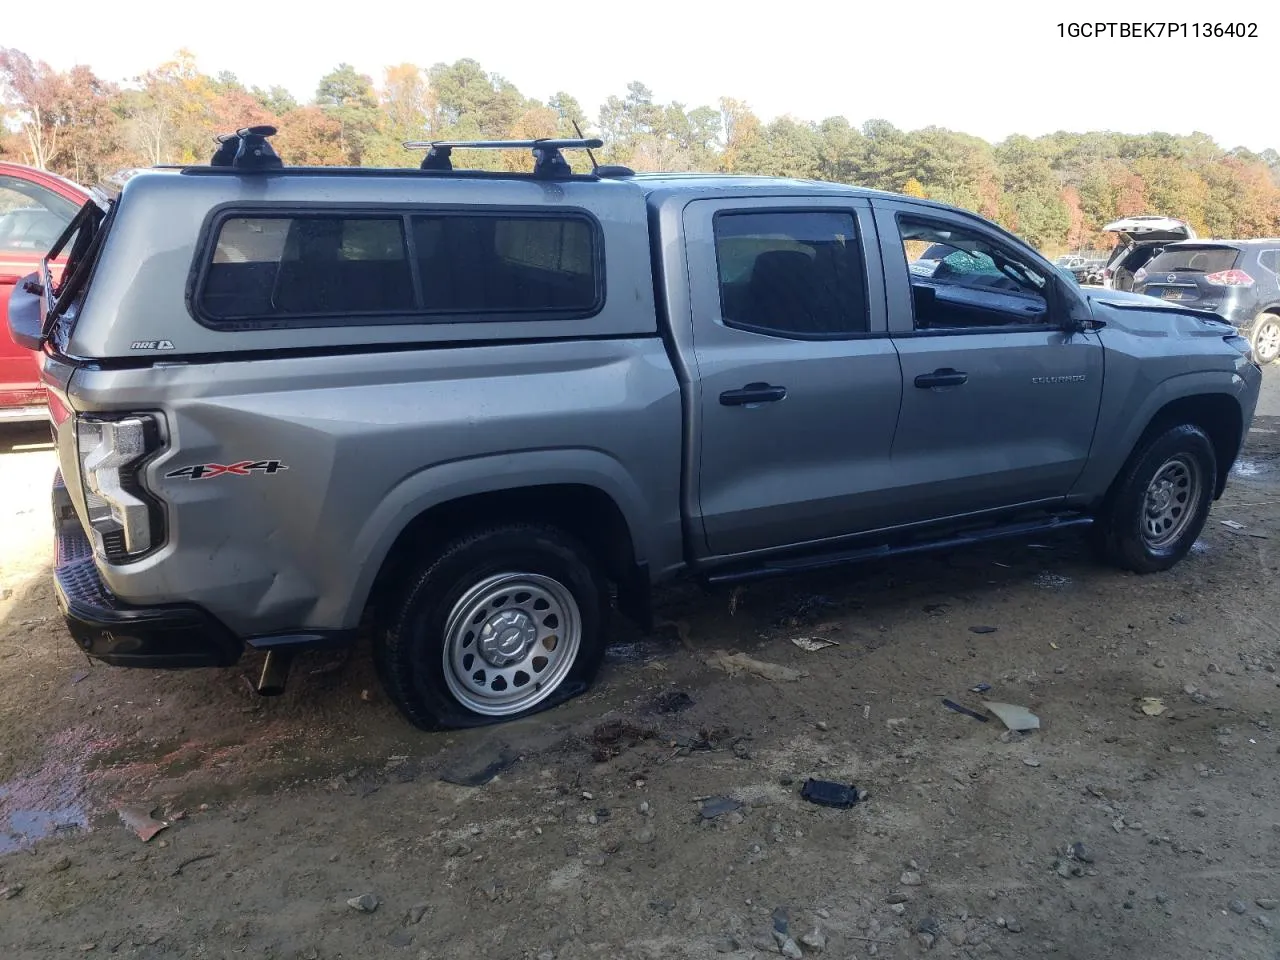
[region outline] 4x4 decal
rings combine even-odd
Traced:
[[[194,480],[207,479],[223,475],[249,476],[256,471],[270,475],[289,469],[280,461],[281,460],[246,460],[230,464],[205,463],[176,469],[165,474],[165,478],[181,478]]]

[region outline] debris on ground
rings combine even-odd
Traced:
[[[381,900],[374,894],[370,893],[366,893],[359,896],[348,899],[346,902],[349,907],[357,911],[365,913],[371,913],[377,910]]]
[[[1023,732],[1040,729],[1040,719],[1025,707],[1005,703],[984,701],[982,706],[1004,723],[1009,730],[1015,732]]]
[[[1222,525],[1236,531],[1244,530],[1246,525],[1234,520],[1223,520],[1220,521]]]
[[[14,899],[25,889],[24,885],[20,883],[14,883],[4,886],[0,886],[0,901]]]
[[[970,632],[981,635],[991,634],[997,632],[997,627],[986,625],[977,625],[969,627]]]
[[[829,647],[839,645],[837,641],[828,639],[809,637],[796,637],[791,639],[790,643],[807,652],[813,653]]]
[[[681,690],[668,690],[658,695],[653,702],[652,709],[656,712],[662,714],[669,714],[684,710],[694,705],[694,701],[689,694]]]
[[[1140,709],[1145,715],[1154,717],[1159,716],[1165,712],[1166,707],[1162,699],[1154,697],[1145,697],[1140,699]]]
[[[955,702],[947,698],[942,698],[942,704],[949,709],[983,722],[987,722],[988,718],[980,713],[972,709]]]
[[[756,659],[742,653],[731,654],[726,651],[714,651],[706,661],[709,665],[719,668],[732,677],[744,672],[767,680],[778,682],[792,682],[808,676],[807,672]]]
[[[80,671],[74,674],[73,674],[70,680],[71,685],[76,685],[89,677],[89,671]]]
[[[134,832],[143,842],[147,842],[170,825],[166,822],[152,818],[153,808],[138,806],[126,806],[118,808],[118,814],[122,822]]]
[[[592,756],[596,762],[604,762],[618,756],[626,750],[642,741],[654,738],[656,734],[652,729],[643,728],[621,720],[610,720],[596,726],[591,734]]]
[[[730,797],[712,797],[705,800],[701,806],[700,813],[702,819],[707,820],[714,819],[725,814],[739,810],[743,806],[742,802]]]
[[[970,691],[976,693],[984,693],[992,689],[992,684],[985,682],[981,682],[970,688]]]
[[[439,780],[456,785],[471,787],[483,786],[514,765],[519,759],[519,754],[511,750],[504,744],[497,744],[487,749],[469,753],[458,762],[441,773]]]
[[[812,803],[824,806],[845,809],[853,806],[858,802],[859,794],[857,787],[853,785],[846,785],[830,781],[815,780],[811,778],[805,781],[801,791],[801,797]]]

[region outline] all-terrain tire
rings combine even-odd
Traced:
[[[1217,464],[1213,445],[1203,430],[1194,424],[1180,424],[1150,434],[1143,439],[1126,464],[1097,517],[1094,530],[1095,542],[1103,559],[1124,569],[1143,574],[1166,570],[1181,561],[1203,530],[1217,481]]]
[[[546,709],[585,689],[597,672],[603,658],[609,594],[589,551],[573,537],[554,527],[537,524],[503,524],[460,536],[421,564],[408,578],[399,599],[392,605],[385,626],[375,634],[374,653],[377,668],[390,698],[411,722],[422,729],[462,727],[513,719]]]

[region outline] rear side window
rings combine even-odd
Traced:
[[[1259,263],[1266,269],[1274,274],[1280,275],[1280,250],[1266,250],[1259,253]]]
[[[595,224],[584,216],[360,214],[232,215],[220,220],[197,300],[198,312],[212,323],[289,323],[381,317],[428,321],[434,315],[465,313],[483,321],[488,313],[501,320],[512,313],[559,320],[598,311],[601,294]]]
[[[729,326],[765,334],[798,339],[834,338],[868,332],[869,326],[865,271],[853,213],[834,211],[720,213],[715,218],[714,228],[723,321]]]
[[[1239,253],[1235,248],[1217,246],[1185,247],[1168,247],[1146,266],[1148,275],[1161,273],[1186,272],[1210,274],[1233,269]]]

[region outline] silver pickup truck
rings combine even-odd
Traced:
[[[451,155],[466,145],[433,144],[420,169],[284,168],[261,129],[226,137],[213,163],[133,175],[114,199],[88,203],[55,248],[71,251],[63,278],[32,274],[14,295],[9,322],[15,339],[40,351],[61,468],[54,485],[57,594],[72,635],[86,653],[114,665],[156,667],[231,665],[249,648],[267,652],[260,689],[278,691],[295,651],[350,643],[367,628],[389,694],[412,722],[424,727],[482,724],[542,710],[584,689],[601,663],[611,606],[647,625],[652,586],[680,575],[729,582],[1068,527],[1086,528],[1103,558],[1138,573],[1165,570],[1185,556],[1225,484],[1253,414],[1261,378],[1246,342],[1220,320],[1133,294],[1084,290],[1017,238],[975,215],[936,203],[829,183],[722,175],[640,175],[616,166],[574,175],[559,152],[591,142],[498,144],[532,149],[537,162],[527,175],[454,170]],[[910,267],[930,249],[928,270]]]

